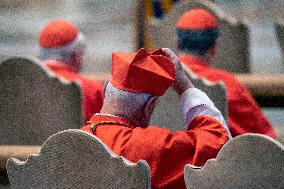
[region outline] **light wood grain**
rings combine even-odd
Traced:
[[[255,95],[262,96],[284,96],[284,75],[276,74],[272,75],[252,74],[237,74],[236,76],[239,81],[246,86],[246,87],[254,97]]]
[[[24,160],[31,154],[36,154],[40,152],[41,146],[27,145],[0,145],[0,172],[5,170],[7,160],[11,157],[18,158],[16,159]]]

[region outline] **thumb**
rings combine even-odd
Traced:
[[[162,48],[162,50],[165,56],[167,57],[172,61],[173,61],[174,64],[180,60],[178,58],[173,51],[168,48]]]

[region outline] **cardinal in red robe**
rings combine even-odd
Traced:
[[[218,38],[219,32],[217,19],[210,13],[206,10],[201,8],[196,8],[185,12],[177,22],[176,27],[178,42],[178,47],[180,51],[180,60],[195,74],[200,77],[202,77],[212,82],[223,82],[226,90],[228,105],[228,125],[233,137],[247,133],[258,133],[267,135],[274,138],[276,137],[275,131],[269,122],[263,114],[260,108],[244,86],[230,73],[222,70],[211,67],[210,65],[215,55],[216,47],[216,41]]]
[[[220,112],[205,93],[194,87],[185,74],[178,57],[169,49],[161,49],[149,54],[143,48],[138,53],[117,52],[113,53],[112,68],[112,76],[105,89],[103,106],[99,114],[95,114],[88,123],[81,129],[95,135],[99,138],[111,149],[118,155],[122,156],[132,162],[137,162],[140,160],[146,160],[150,167],[151,177],[151,185],[153,189],[185,189],[184,176],[184,168],[186,164],[191,164],[201,166],[210,158],[215,158],[220,148],[232,137]],[[170,129],[148,125],[158,97],[163,95],[171,85],[179,95],[182,106],[183,115],[185,119],[185,130],[175,131],[168,130]]]
[[[85,50],[84,37],[77,27],[68,21],[64,20],[54,20],[47,24],[42,30],[39,36],[38,42],[39,50],[39,59],[43,61],[44,65],[57,76],[63,78],[68,81],[72,82],[73,81],[79,83],[81,88],[82,96],[82,107],[84,115],[86,121],[90,119],[92,115],[99,112],[102,106],[103,101],[103,97],[102,93],[103,89],[103,84],[92,79],[83,76],[79,73],[81,69],[84,50]]]

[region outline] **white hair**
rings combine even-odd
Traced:
[[[138,126],[145,126],[145,124],[148,124],[149,120],[145,117],[144,110],[146,104],[150,98],[155,96],[149,93],[137,93],[129,92],[122,90],[119,89],[115,87],[109,82],[108,83],[106,87],[103,106],[101,112],[102,113],[110,114],[122,117],[128,119],[132,121]]]
[[[84,36],[80,31],[76,39],[70,43],[64,46],[56,48],[44,48],[40,46],[38,46],[39,52],[39,59],[41,60],[54,59],[62,61],[66,63],[70,60],[72,53],[73,53],[80,48],[83,50],[84,50],[85,46],[85,38]]]

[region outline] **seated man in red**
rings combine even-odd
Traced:
[[[261,111],[261,110],[244,86],[231,74],[222,70],[209,67],[215,55],[216,47],[216,43],[219,33],[217,19],[210,13],[207,10],[199,8],[200,9],[193,9],[184,13],[180,18],[176,24],[178,41],[178,47],[181,53],[179,57],[182,62],[187,66],[198,76],[203,77],[212,82],[223,81],[227,93],[228,107],[228,125],[233,137],[246,133],[258,133],[267,135],[271,137],[275,138],[275,132],[273,128]]]
[[[100,114],[95,114],[88,123],[82,130],[89,132],[95,135],[99,138],[118,155],[122,156],[133,162],[137,162],[142,159],[147,161],[150,167],[151,173],[151,181],[152,189],[161,189],[172,188],[185,189],[184,176],[184,167],[186,164],[203,165],[207,159],[214,158],[220,149],[229,139],[230,134],[226,128],[226,124],[220,112],[214,105],[207,95],[193,86],[191,82],[186,76],[177,56],[173,52],[168,49],[162,49],[151,54],[147,54],[146,50],[142,49],[137,54],[131,53],[113,53],[112,72],[112,77],[106,86],[103,106]],[[157,97],[163,95],[171,84],[180,97],[187,129],[183,131],[171,131],[167,128],[163,128],[148,125],[154,108]]]
[[[38,42],[39,44],[39,57],[49,69],[53,72],[58,76],[63,78],[69,81],[74,81],[79,82],[80,86],[81,86],[83,99],[82,100],[82,104],[84,112],[84,116],[86,121],[90,119],[92,115],[99,112],[102,106],[103,100],[102,89],[103,91],[103,84],[100,83],[82,76],[79,73],[82,65],[84,49],[84,38],[81,32],[79,32],[78,28],[69,22],[64,20],[55,20],[46,25],[42,30],[40,34]]]

